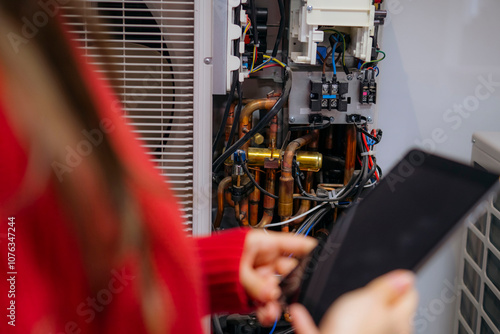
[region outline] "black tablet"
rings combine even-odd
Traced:
[[[364,286],[375,278],[395,269],[408,269],[417,271],[462,222],[473,219],[485,211],[486,202],[499,188],[499,176],[417,150],[409,152],[357,206],[351,208],[334,225],[328,238],[322,242],[312,253],[309,260],[282,282],[282,287],[292,302],[297,301],[305,305],[318,325],[330,305],[342,294]],[[300,275],[300,288],[293,293],[289,291],[298,285],[297,275]]]

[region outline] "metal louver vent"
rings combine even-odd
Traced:
[[[195,38],[195,1],[121,0],[109,1],[77,0],[99,18],[101,27],[108,32],[112,64],[112,70],[121,82],[120,86],[114,88],[119,92],[125,111],[125,119],[135,127],[135,131],[160,171],[168,180],[182,207],[187,231],[193,231],[193,218],[195,170],[194,116]],[[99,64],[94,54],[96,48],[84,24],[68,23],[87,56],[95,63]]]

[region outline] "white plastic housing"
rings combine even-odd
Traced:
[[[291,22],[290,55],[293,62],[298,63],[316,65],[316,60],[317,42],[322,42],[324,37],[323,32],[317,30],[318,26],[327,27],[349,27],[352,41],[349,51],[352,55],[364,61],[370,61],[372,43],[370,38],[374,32],[374,24],[375,8],[372,4],[372,0],[308,0],[304,2],[300,0],[291,0]]]

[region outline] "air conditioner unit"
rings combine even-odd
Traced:
[[[119,87],[114,87],[119,93],[125,111],[124,118],[135,127],[137,135],[148,150],[149,155],[176,195],[184,213],[185,229],[194,234],[205,234],[210,232],[211,182],[211,148],[210,144],[212,108],[210,67],[203,63],[203,59],[210,55],[211,16],[202,14],[212,11],[206,1],[138,0],[119,0],[109,1],[79,0],[79,5],[89,10],[90,16],[97,16],[103,29],[109,33],[109,43],[114,73],[122,83]],[[92,62],[99,64],[94,56],[96,48],[85,24],[68,23],[85,53]]]
[[[488,212],[481,217],[476,223],[470,226],[464,236],[464,243],[459,284],[460,296],[458,304],[457,316],[458,320],[455,333],[462,334],[500,334],[500,194],[488,206]],[[500,174],[500,132],[478,132],[473,135],[472,163],[478,168],[484,169]]]

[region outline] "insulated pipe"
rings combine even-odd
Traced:
[[[281,167],[281,173],[279,189],[279,198],[278,213],[282,220],[285,220],[292,216],[293,212],[293,200],[294,180],[292,174],[292,165],[295,152],[301,147],[319,138],[317,132],[312,132],[289,143],[285,151]],[[287,225],[284,229],[287,230]]]
[[[219,183],[217,194],[217,196],[218,208],[216,217],[214,223],[214,227],[217,228],[219,227],[222,220],[223,215],[224,211],[224,204],[225,190],[228,188],[232,181],[232,178],[233,177],[229,176],[225,178]]]
[[[232,200],[232,196],[230,192],[225,192],[225,198],[226,202],[229,206],[234,207],[235,205],[234,201]]]

